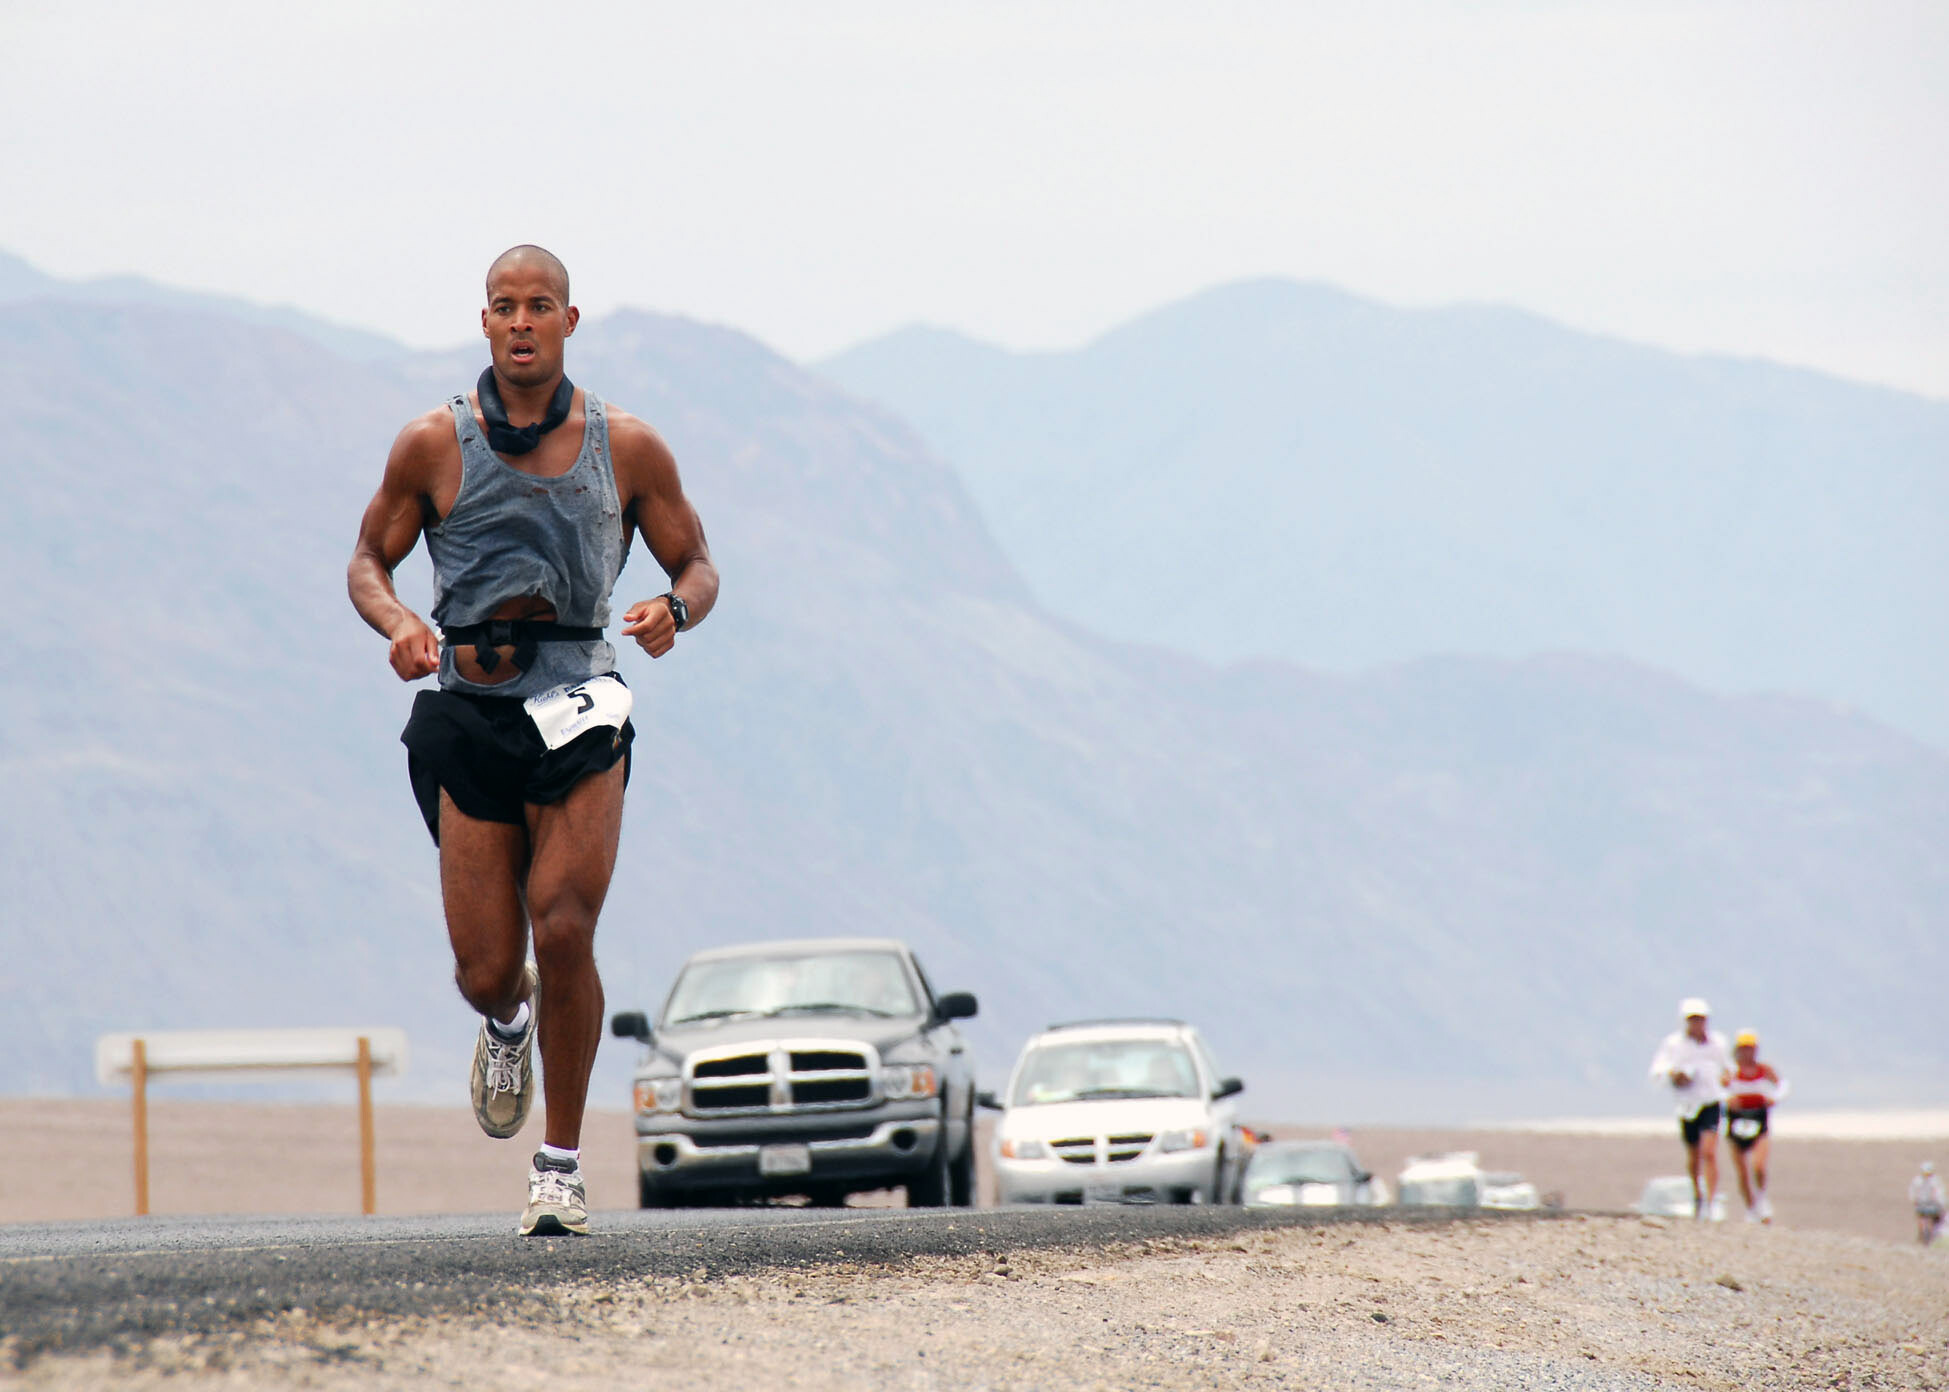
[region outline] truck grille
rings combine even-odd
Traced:
[[[1105,1161],[1112,1163],[1134,1160],[1149,1146],[1153,1138],[1152,1133],[1114,1135],[1102,1138],[1084,1137],[1056,1140],[1049,1143],[1053,1152],[1064,1161],[1074,1164],[1093,1164]]]
[[[871,1105],[876,1099],[877,1052],[870,1047],[821,1041],[781,1041],[775,1043],[737,1046],[693,1055],[686,1066],[690,1108],[696,1115],[773,1114]]]

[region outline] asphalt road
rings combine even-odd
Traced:
[[[0,1333],[13,1339],[16,1360],[54,1351],[127,1344],[169,1334],[215,1333],[296,1308],[327,1319],[466,1314],[518,1319],[547,1292],[567,1283],[724,1275],[835,1262],[873,1264],[926,1255],[949,1256],[1214,1235],[1250,1228],[1356,1222],[1446,1222],[1453,1216],[1440,1210],[1252,1210],[1193,1207],[1097,1207],[1056,1209],[908,1210],[739,1209],[600,1213],[589,1238],[520,1238],[509,1214],[398,1218],[167,1218],[0,1227]]]

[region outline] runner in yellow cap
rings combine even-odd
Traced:
[[[1758,1061],[1759,1036],[1751,1030],[1741,1031],[1734,1039],[1735,1068],[1728,1084],[1728,1134],[1748,1221],[1770,1223],[1774,1212],[1767,1194],[1770,1141],[1769,1115],[1771,1107],[1787,1094],[1788,1086],[1772,1066]]]

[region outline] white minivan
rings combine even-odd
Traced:
[[[1243,1154],[1234,1100],[1244,1087],[1236,1077],[1221,1077],[1207,1045],[1194,1028],[1178,1020],[1102,1020],[1054,1026],[1030,1039],[1013,1069],[1004,1097],[981,1093],[981,1104],[1003,1111],[993,1139],[994,1166],[1001,1203],[1237,1203]]]

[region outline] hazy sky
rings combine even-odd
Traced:
[[[1404,305],[1495,300],[1638,341],[1775,358],[1949,396],[1949,4],[1851,0],[1640,3],[867,3],[685,4],[109,3],[0,1],[0,246],[62,276],[124,272],[301,307],[427,346],[459,342],[477,323],[480,271],[505,244],[534,239],[565,257],[585,313],[633,304],[731,323],[802,359],[920,319],[1017,347],[1066,347],[1170,298],[1248,274],[1314,279]]]

